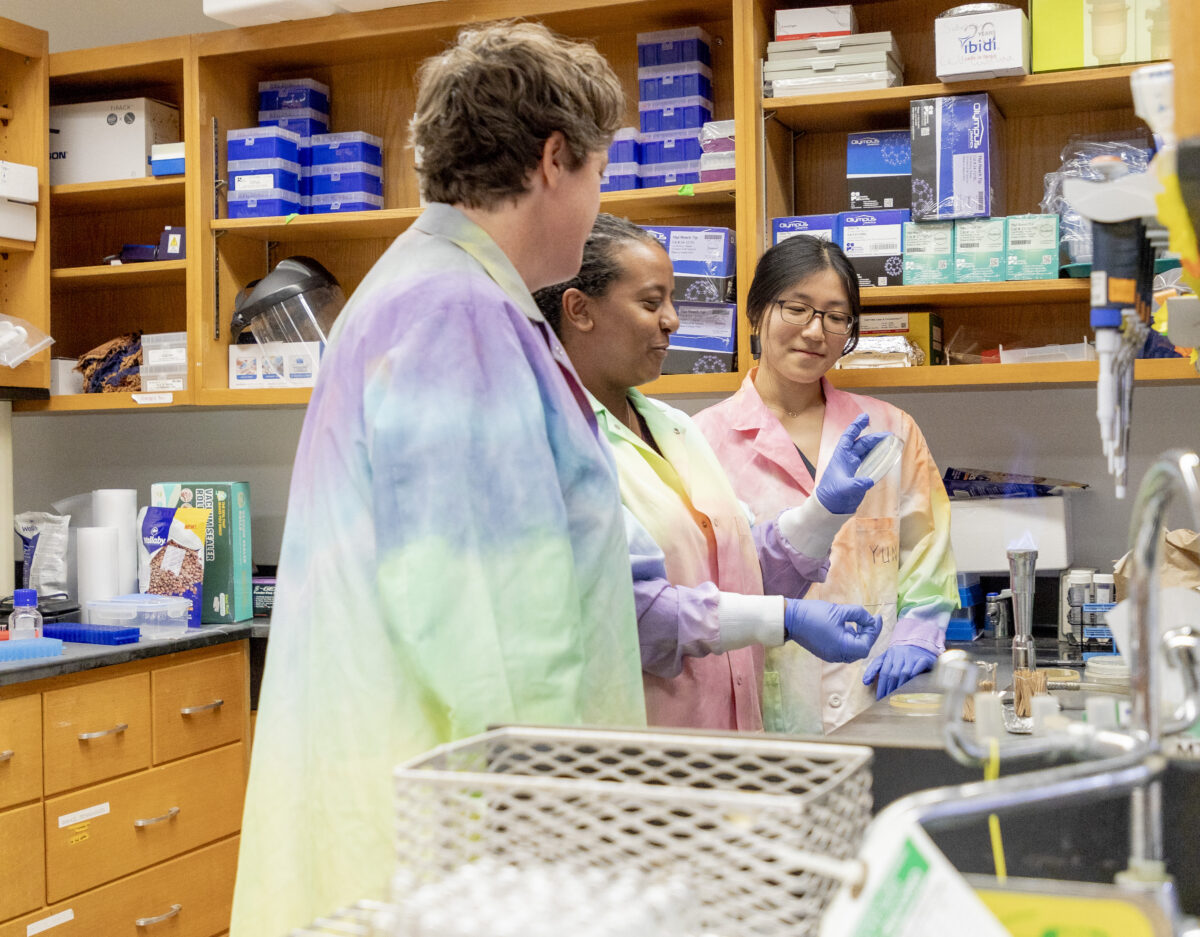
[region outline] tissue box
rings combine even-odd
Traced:
[[[903,237],[903,285],[918,285],[947,284],[955,282],[955,267],[954,238],[955,222],[911,222],[904,225]]]
[[[205,539],[205,563],[203,585],[204,606],[201,613],[202,623],[226,623],[248,619],[253,616],[251,588],[251,546],[249,485],[245,482],[177,482],[173,483],[154,483],[151,487],[151,505],[157,507],[176,507],[184,505],[211,509]]]
[[[841,244],[841,223],[839,214],[822,214],[818,215],[790,216],[772,219],[772,243],[777,244],[790,237],[801,235],[809,235],[819,239]]]
[[[954,235],[955,283],[993,282],[1005,281],[1007,275],[1005,240],[1006,223],[1004,218],[989,218],[956,221]]]
[[[1006,274],[1008,280],[1057,279],[1059,274],[1059,216],[1055,214],[1010,215],[1006,220]]]
[[[1028,74],[1030,69],[1030,28],[1024,10],[1014,9],[954,16],[939,16],[935,20],[936,77],[945,82]]]
[[[736,303],[701,303],[677,302],[675,306],[680,325],[671,338],[668,353],[663,366],[663,374],[732,372],[736,369]]]
[[[845,212],[840,214],[842,239],[840,244],[854,268],[861,287],[901,285],[903,280],[903,226],[911,219],[908,209],[864,212]]]
[[[180,135],[178,107],[147,98],[128,98],[117,100],[52,106],[49,111],[50,141],[50,184],[55,185],[147,177],[150,173],[150,157],[152,145],[179,141]]]
[[[943,339],[943,320],[939,314],[931,312],[909,312],[905,313],[864,313],[860,320],[860,336],[896,334],[905,336],[924,352],[927,365],[939,365],[945,363]]]
[[[1003,174],[1000,160],[1001,116],[986,92],[915,100],[910,105],[912,156],[912,209],[914,221],[924,221],[984,217],[1003,214]]]
[[[862,133],[849,133],[847,140],[846,174],[848,193],[847,207],[850,211],[901,208],[910,208],[912,194],[911,171],[911,137],[908,129]]]
[[[859,31],[853,7],[848,4],[843,5],[830,5],[798,9],[778,10],[775,15],[775,41],[849,35]]]

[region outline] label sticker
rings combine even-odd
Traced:
[[[671,232],[669,251],[669,256],[672,261],[695,261],[709,263],[720,263],[724,257],[726,237],[722,231],[701,231],[697,232],[676,230]]]
[[[133,393],[132,398],[137,404],[142,405],[171,404],[174,396],[170,393]]]
[[[234,184],[234,191],[240,191],[268,190],[275,187],[273,175],[268,174],[257,174],[253,175],[243,175],[236,178]]]
[[[74,918],[74,914],[73,909],[68,908],[47,918],[28,924],[26,930],[27,937],[33,937],[38,934],[64,923],[71,922]]]
[[[63,815],[58,816],[58,828],[62,829],[110,813],[110,805],[107,801],[96,805]]]

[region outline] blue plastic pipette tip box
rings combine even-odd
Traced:
[[[58,639],[66,642],[105,645],[123,645],[137,642],[140,638],[140,629],[136,627],[71,623],[48,623],[43,626],[43,636]]]
[[[63,642],[57,638],[42,637],[38,638],[15,640],[0,641],[0,662],[9,661],[56,657],[61,656]]]

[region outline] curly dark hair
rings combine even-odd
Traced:
[[[592,152],[605,151],[623,118],[625,103],[622,86],[603,56],[589,43],[567,40],[538,23],[509,21],[461,30],[453,46],[419,66],[416,108],[409,127],[422,194],[428,200],[486,210],[522,194],[551,134],[558,130],[566,138],[571,171],[578,169]]]
[[[626,244],[640,242],[662,246],[660,241],[651,233],[628,220],[602,212],[597,217],[586,242],[580,271],[573,279],[546,287],[532,294],[547,322],[561,338],[562,297],[567,290],[574,288],[590,297],[602,297],[624,272],[617,258],[619,249]]]

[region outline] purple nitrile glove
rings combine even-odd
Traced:
[[[934,652],[915,645],[892,645],[869,665],[863,677],[863,685],[869,685],[878,678],[876,689],[876,699],[882,699],[918,674],[931,669],[938,656]]]
[[[784,623],[786,636],[825,661],[845,663],[866,658],[882,627],[882,620],[861,606],[835,604],[822,600],[786,599]]]
[[[843,515],[855,513],[867,491],[875,484],[869,477],[856,478],[855,474],[863,460],[877,444],[889,435],[888,433],[871,433],[859,436],[869,423],[869,416],[862,412],[841,436],[814,492],[820,503],[832,514]]]

